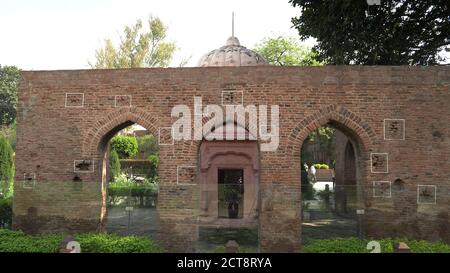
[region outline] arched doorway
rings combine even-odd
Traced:
[[[103,136],[100,140],[97,151],[99,162],[99,174],[102,187],[102,206],[100,214],[100,230],[121,235],[132,235],[149,236],[155,239],[158,228],[159,218],[157,210],[158,183],[157,174],[158,141],[147,129],[131,120],[128,120],[117,125]]]
[[[303,143],[301,152],[302,162],[302,241],[304,245],[314,239],[326,239],[363,236],[363,210],[365,206],[363,194],[364,180],[364,164],[361,140],[355,132],[340,122],[331,119],[323,125],[310,132]],[[312,150],[316,153],[309,156],[305,154]],[[309,147],[314,145],[314,150]]]
[[[213,141],[203,140],[199,149],[199,181],[201,190],[199,211],[199,241],[198,250],[203,251],[214,251],[214,247],[223,245],[229,240],[236,240],[243,248],[257,249],[258,239],[258,221],[259,151],[257,141],[253,139],[248,131],[236,124],[226,123],[223,127],[211,130],[210,134],[216,134]],[[240,131],[246,136],[237,137]],[[216,140],[220,134],[223,140]],[[206,134],[205,138],[212,136]]]

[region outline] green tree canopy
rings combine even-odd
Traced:
[[[111,39],[105,39],[104,46],[96,51],[95,56],[96,60],[95,64],[88,63],[93,68],[125,68],[148,67],[167,67],[172,59],[174,53],[176,49],[175,43],[166,41],[167,32],[167,28],[159,18],[155,17],[150,17],[147,22],[148,26],[148,30],[144,29],[142,20],[137,20],[136,24],[132,26],[126,26],[123,35],[120,36],[120,43],[118,47],[115,47]]]
[[[0,192],[4,194],[4,196],[10,196],[12,193],[12,185],[14,178],[14,158],[13,151],[9,143],[5,137],[0,136]]]
[[[329,126],[323,126],[310,133],[304,142],[301,150],[301,154],[302,168],[304,167],[303,164],[306,163],[309,165],[316,163],[318,163],[318,159],[308,148],[308,146],[313,145],[318,145],[320,151],[326,155],[327,160],[326,164],[333,167],[333,161],[335,161],[335,129]]]
[[[152,177],[155,177],[159,174],[157,173],[159,162],[159,155],[157,152],[156,154],[149,155],[147,159],[150,161],[151,165],[150,172],[152,175]]]
[[[16,110],[18,98],[17,97],[17,91],[20,78],[20,71],[17,67],[11,66],[0,66],[0,127],[11,124],[15,121],[16,115]]]
[[[135,137],[131,136],[117,135],[112,138],[110,144],[111,149],[114,149],[117,153],[121,159],[125,159],[134,157],[137,153],[138,151],[138,143]]]
[[[305,65],[321,65],[316,59],[316,54],[306,47],[299,44],[297,40],[291,37],[278,36],[274,38],[265,38],[258,44],[257,44],[253,50],[260,54],[263,57],[272,65],[286,66]]]
[[[110,147],[109,154],[109,177],[110,181],[114,181],[115,177],[116,177],[120,174],[121,168],[121,166],[119,156],[115,149],[111,149]]]
[[[156,138],[152,135],[148,134],[149,135],[139,136],[141,137],[136,137],[136,139],[138,143],[138,152],[144,154],[145,157],[148,157],[149,155],[153,155],[158,153],[159,149],[158,143]]]
[[[15,121],[11,124],[6,126],[0,126],[0,136],[2,136],[6,138],[13,149],[14,150],[15,150],[16,142],[16,121]]]
[[[331,64],[399,65],[432,65],[444,60],[439,54],[444,48],[448,48],[450,36],[449,2],[445,0],[384,0],[380,1],[381,5],[368,5],[367,1],[329,0],[289,0],[292,5],[299,8],[301,12],[300,16],[292,19],[292,23],[299,33],[302,40],[311,37],[317,38],[317,44],[313,49],[319,52],[319,59]]]

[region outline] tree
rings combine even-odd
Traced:
[[[444,60],[439,54],[443,49],[448,48],[450,36],[450,22],[448,1],[444,0],[425,0],[421,1],[407,0],[382,0],[380,5],[368,5],[367,1],[329,0],[289,0],[292,5],[301,9],[301,16],[292,19],[292,23],[297,30],[302,40],[312,37],[316,38],[318,44],[312,49],[319,53],[319,59],[331,64],[399,65],[432,65]]]
[[[111,140],[110,147],[116,151],[121,159],[126,159],[134,157],[137,154],[138,150],[138,144],[136,139],[134,136],[130,136],[116,135],[118,136],[114,136]]]
[[[175,43],[165,41],[167,34],[167,28],[159,18],[155,17],[151,17],[147,20],[149,31],[143,29],[143,24],[141,19],[137,20],[136,24],[132,26],[125,26],[124,33],[120,38],[120,43],[118,47],[115,47],[110,39],[105,39],[105,43],[103,47],[96,50],[96,64],[88,64],[93,68],[124,68],[147,67],[167,67],[171,60],[176,49]]]
[[[112,181],[119,175],[121,170],[121,166],[119,156],[115,149],[111,149],[110,147],[109,160],[109,175],[110,181]]]
[[[316,54],[309,49],[301,45],[292,37],[287,37],[279,36],[274,38],[264,38],[261,43],[257,44],[253,50],[260,54],[263,57],[272,65],[286,66],[303,65],[321,65],[316,59]]]
[[[0,66],[0,127],[5,126],[12,124],[15,120],[16,116],[16,110],[18,98],[17,97],[17,91],[20,78],[20,71],[17,67],[11,66]]]
[[[0,136],[0,192],[6,197],[12,195],[12,188],[14,177],[14,158],[13,151],[10,145],[5,137]]]
[[[150,155],[157,154],[159,148],[157,140],[153,135],[145,135],[140,137],[136,137],[136,138],[138,145],[138,149],[139,153],[144,155],[144,157],[148,157]]]
[[[302,147],[301,152],[302,169],[304,168],[303,164],[306,163],[310,166],[313,164],[318,163],[323,161],[325,163],[329,166],[333,166],[333,162],[335,161],[335,129],[329,126],[323,126],[310,133],[308,137],[305,140]]]
[[[309,135],[307,139],[309,144],[313,142],[318,144],[318,148],[320,148],[320,151],[323,152],[328,160],[325,164],[332,165],[333,161],[335,158],[335,131],[332,127],[326,126],[322,126],[314,131]],[[313,160],[316,157],[313,155]],[[316,161],[311,163],[317,163]]]
[[[0,127],[0,136],[1,136],[5,137],[13,149],[14,150],[15,150],[16,142],[16,121],[13,122],[13,123],[7,126]]]
[[[155,177],[159,174],[157,173],[159,162],[159,155],[157,152],[156,154],[149,155],[147,159],[149,160],[151,165],[150,170],[150,176],[153,177]]]

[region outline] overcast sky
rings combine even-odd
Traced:
[[[24,70],[79,69],[88,68],[88,60],[94,61],[95,49],[101,46],[104,38],[109,37],[117,40],[125,25],[133,25],[138,18],[145,19],[150,15],[158,16],[169,26],[169,40],[176,42],[178,49],[170,66],[178,66],[181,60],[192,55],[189,66],[195,66],[202,55],[225,44],[226,39],[231,35],[231,12],[235,11],[235,35],[245,47],[251,48],[266,36],[283,35],[298,37],[297,32],[292,27],[290,19],[299,14],[299,9],[291,6],[286,0],[128,0],[0,0],[0,65],[15,65]],[[313,42],[309,41],[305,45],[311,46]]]

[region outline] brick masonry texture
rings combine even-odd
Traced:
[[[363,218],[364,234],[369,237],[386,236],[401,236],[450,242],[450,222],[449,218],[450,196],[450,67],[328,66],[324,67],[271,67],[140,69],[56,71],[23,71],[19,95],[13,228],[35,233],[58,231],[74,232],[103,230],[104,222],[104,193],[105,185],[102,181],[102,168],[106,142],[119,130],[133,123],[139,123],[157,137],[161,127],[170,127],[175,120],[171,115],[172,106],[185,103],[193,110],[194,96],[202,96],[203,104],[222,104],[222,91],[241,91],[244,105],[280,105],[280,144],[276,152],[260,152],[259,193],[259,247],[261,251],[295,251],[301,248],[300,150],[304,139],[315,129],[329,123],[339,129],[355,144],[358,184],[361,195],[361,206],[366,212]],[[158,170],[161,184],[158,205],[160,217],[159,241],[169,250],[181,252],[194,251],[198,232],[197,222],[200,200],[200,187],[197,183],[177,185],[177,166],[198,166],[199,141],[181,141],[172,143],[164,132],[164,145],[160,145],[160,165]],[[387,153],[388,172],[371,172],[371,158],[373,153]],[[392,197],[374,197],[373,181],[390,181],[392,185]],[[419,192],[419,185],[436,185],[435,203],[418,202],[418,192],[423,195],[421,200],[432,200],[428,192]],[[399,119],[405,122],[388,122],[385,133],[385,119]]]

